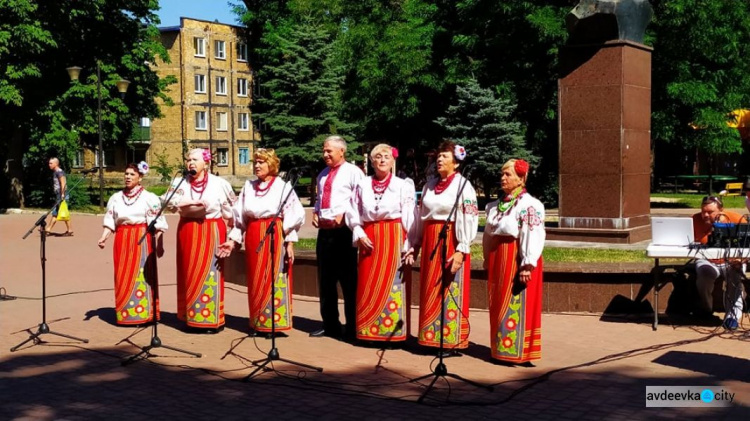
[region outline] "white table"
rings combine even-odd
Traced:
[[[736,259],[750,259],[750,248],[691,248],[687,246],[663,246],[651,244],[647,247],[647,256],[654,259],[655,264],[652,273],[654,276],[654,319],[652,327],[656,331],[658,327],[658,303],[659,291],[669,282],[662,282],[662,276],[665,270],[670,269],[676,269],[684,265],[669,265],[663,266],[659,264],[659,258],[681,258],[727,260]]]

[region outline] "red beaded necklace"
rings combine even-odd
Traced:
[[[191,188],[191,199],[194,200],[193,193],[200,194],[199,199],[202,199],[203,194],[207,186],[208,178],[209,178],[206,173],[201,181],[196,181],[195,178],[191,178],[190,182]]]
[[[256,197],[262,197],[266,195],[275,181],[276,177],[272,177],[270,181],[267,184],[265,188],[261,188],[260,185],[261,185],[261,181],[260,180],[256,180],[255,189],[254,187]]]
[[[457,173],[455,172],[452,174],[444,180],[440,180],[436,185],[434,190],[436,195],[440,194],[448,188],[453,180]]]
[[[136,202],[139,198],[144,189],[142,186],[138,185],[138,186],[133,188],[129,190],[123,189],[123,202],[126,206],[130,206]],[[132,199],[129,203],[128,199]]]
[[[371,181],[373,190],[376,195],[382,195],[387,189],[389,185],[392,178],[392,173],[389,173],[382,181],[378,180],[373,176]]]

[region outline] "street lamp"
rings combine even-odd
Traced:
[[[104,161],[103,138],[102,134],[101,105],[102,98],[101,95],[101,78],[99,61],[97,60],[96,65],[98,102],[97,106],[98,126],[98,164],[99,174],[100,208],[104,208]],[[66,69],[72,82],[78,81],[82,67],[73,66]],[[117,89],[123,99],[130,83],[128,80],[122,79],[116,82]]]

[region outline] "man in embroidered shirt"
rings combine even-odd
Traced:
[[[318,280],[320,299],[320,309],[324,328],[310,334],[314,337],[326,336],[341,337],[341,324],[339,320],[337,282],[340,282],[344,298],[346,325],[345,333],[348,338],[355,338],[356,332],[357,249],[352,246],[352,232],[345,223],[344,216],[349,208],[357,183],[365,175],[358,167],[345,161],[346,143],[341,136],[329,136],[323,143],[323,159],[327,166],[317,177],[317,193],[313,217],[313,225],[319,229],[316,250],[318,265]]]
[[[696,263],[696,282],[698,291],[701,316],[710,316],[713,312],[713,291],[715,282],[720,276],[724,278],[726,285],[724,296],[725,318],[722,326],[729,330],[736,330],[742,315],[744,289],[742,282],[742,263],[722,259],[714,260],[698,259]],[[715,222],[730,223],[739,223],[744,219],[740,214],[724,210],[722,201],[718,197],[708,196],[703,199],[700,212],[693,215],[694,236],[695,241],[706,244]]]

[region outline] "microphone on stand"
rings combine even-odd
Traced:
[[[93,168],[81,171],[80,174],[86,175],[98,172],[100,168],[98,167],[93,167]]]
[[[195,170],[184,169],[183,171],[182,169],[182,176],[185,177],[189,175],[191,176],[195,176],[197,173],[197,171]]]

